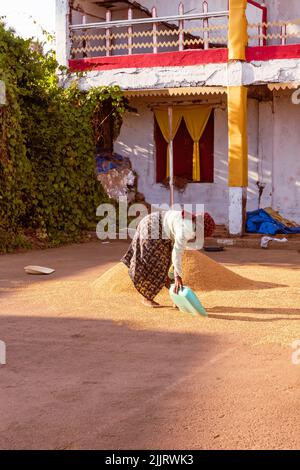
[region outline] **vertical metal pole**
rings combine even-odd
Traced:
[[[179,23],[179,51],[183,51],[184,49],[184,20],[180,20]],[[184,15],[184,6],[182,2],[179,5],[179,15]]]
[[[208,17],[203,20],[203,25],[204,31],[203,35],[204,41],[204,48],[206,51],[209,47],[209,32],[208,30],[209,26],[209,22]],[[203,13],[206,14],[208,13],[208,5],[207,1],[204,1],[203,4]]]
[[[82,42],[83,53],[83,57],[87,57],[87,53],[86,48],[87,50],[88,43],[86,39],[85,38]],[[85,14],[82,17],[82,23],[84,26],[87,22],[87,18]],[[83,34],[86,34],[87,32],[87,30],[85,29],[83,29]]]
[[[158,53],[157,40],[157,23],[153,23],[153,52],[154,54]],[[157,10],[155,6],[152,9],[152,17],[155,18],[157,17]]]
[[[261,25],[258,25],[258,35],[259,39],[258,40],[258,44],[259,46],[263,46],[263,41],[262,34],[263,34]]]
[[[110,45],[111,47],[111,32],[110,28],[107,28],[106,31],[106,56],[110,56],[111,54]],[[106,22],[111,22],[112,16],[111,12],[112,11],[108,10],[106,12]]]
[[[169,163],[170,183],[170,206],[172,207],[174,204],[174,170],[173,149],[173,110],[172,106],[168,107],[169,128],[170,141],[169,146]]]
[[[286,38],[287,32],[287,26],[286,24],[282,26],[281,27],[281,45],[286,45],[287,43],[287,36]]]
[[[132,55],[132,51],[133,39],[132,40],[133,29],[132,25],[128,27],[128,55]],[[130,22],[133,18],[133,10],[134,9],[130,8],[128,10],[128,20],[130,20]]]
[[[268,22],[267,13],[266,5],[265,1],[262,1],[261,6],[262,6],[264,10],[263,17],[263,22],[266,23]],[[264,25],[261,30],[262,30],[262,35],[267,36],[267,30],[268,26],[266,25]],[[261,45],[264,46],[268,45],[267,44],[267,39],[268,38],[264,37]]]

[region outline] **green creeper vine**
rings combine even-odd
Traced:
[[[58,81],[58,66],[53,51],[44,54],[40,44],[17,37],[13,31],[6,28],[4,24],[0,22],[0,78],[6,84],[7,104],[0,107],[0,252],[5,252],[28,244],[28,234],[32,234],[39,239],[53,245],[80,239],[83,232],[95,227],[97,206],[107,198],[96,179],[94,155],[104,113],[109,109],[114,120],[115,134],[117,134],[127,105],[119,87],[105,87],[95,88],[85,93],[79,90],[76,80],[67,87],[61,86]],[[68,73],[60,67],[60,75]]]

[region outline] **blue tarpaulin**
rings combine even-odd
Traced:
[[[125,162],[125,159],[121,156],[115,153],[112,155],[102,155],[99,152],[96,156],[96,166],[97,174],[101,174],[103,173],[107,174],[110,170],[117,169],[121,164]]]
[[[247,216],[246,231],[249,233],[257,233],[269,235],[282,234],[300,234],[300,227],[288,227],[282,223],[275,219],[263,209],[262,209],[251,212],[247,212]]]

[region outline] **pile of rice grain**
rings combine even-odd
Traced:
[[[243,277],[235,273],[221,264],[213,260],[201,252],[189,250],[185,252],[183,258],[183,280],[185,285],[187,285],[196,291],[208,291],[219,290],[223,291],[242,290],[257,288],[259,283]]]
[[[184,284],[196,291],[212,291],[216,290],[225,291],[254,289],[259,287],[263,287],[262,283],[252,281],[237,274],[203,254],[197,251],[185,251],[183,259]],[[137,293],[128,274],[128,269],[123,263],[119,263],[103,275],[94,283],[93,287],[106,295],[112,294],[115,295],[133,295]]]

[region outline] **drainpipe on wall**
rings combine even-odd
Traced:
[[[59,64],[67,67],[70,55],[70,36],[69,32],[70,20],[70,11],[69,0],[56,0],[56,57]]]
[[[242,67],[242,62],[246,60],[246,48],[248,40],[246,12],[247,4],[247,0],[229,0],[228,60],[228,90],[228,113],[229,169],[229,233],[234,236],[241,236],[244,231],[246,215],[247,192],[248,182],[248,142],[247,119],[247,88],[243,86]]]

